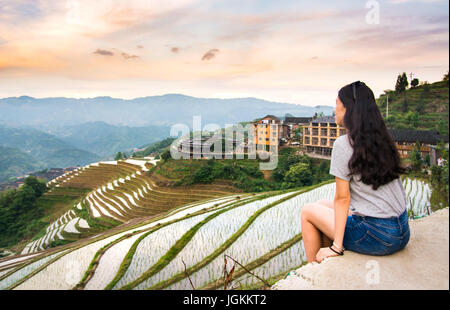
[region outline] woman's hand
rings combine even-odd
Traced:
[[[321,248],[316,255],[316,259],[320,264],[325,258],[329,257],[336,256],[340,255],[334,252],[328,247],[323,247],[325,248]]]

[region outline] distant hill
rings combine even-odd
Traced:
[[[135,156],[138,157],[144,157],[149,155],[152,153],[162,153],[164,149],[169,149],[169,147],[176,138],[170,137],[169,137],[165,139],[164,140],[153,143],[146,147],[143,151],[135,152]]]
[[[297,116],[312,116],[316,113],[322,112],[326,115],[331,115],[335,104],[330,102],[330,106],[320,106],[314,107],[268,101],[255,98],[237,98],[233,99],[199,98],[176,94],[167,94],[160,96],[151,96],[127,100],[108,97],[84,98],[80,99],[68,98],[46,98],[38,99],[25,96],[0,99],[0,124],[17,127],[26,126],[48,130],[64,126],[80,125],[84,123],[101,121],[113,125],[136,127],[170,125],[177,123],[191,124],[193,115],[201,115],[203,126],[208,123],[215,123],[222,127],[227,123],[234,123],[251,120],[270,114],[282,117],[287,113]]]
[[[31,156],[20,150],[16,148],[13,148],[0,146],[0,182],[6,181],[8,178],[23,175],[29,172],[35,171],[45,167],[45,164],[35,159]]]
[[[396,129],[436,130],[441,134],[449,136],[449,84],[448,80],[418,86],[414,88],[410,88],[401,94],[394,91],[385,91],[377,100],[377,104],[383,116],[386,117],[387,103],[387,98],[389,98],[389,116],[386,122],[389,128]]]
[[[99,160],[99,156],[90,152],[83,150],[81,150],[49,134],[33,129],[25,129],[0,127],[0,146],[18,149],[22,152],[26,153],[30,158],[45,163],[45,168],[58,167],[64,167],[80,165],[85,165]]]
[[[126,151],[130,152],[133,148],[143,145],[149,144],[160,140],[170,135],[170,128],[166,126],[129,127],[127,126],[115,126],[102,122],[92,122],[79,125],[69,126],[60,128],[53,133],[63,141],[81,149],[87,150],[98,155],[103,158],[112,156],[119,151]]]

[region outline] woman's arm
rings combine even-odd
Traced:
[[[336,178],[336,191],[334,201],[335,220],[334,243],[338,246],[342,248],[345,229],[351,198],[350,193],[349,181],[346,181],[337,177]]]

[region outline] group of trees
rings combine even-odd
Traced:
[[[412,151],[409,152],[408,157],[410,159],[413,171],[416,172],[420,172],[423,166],[430,167],[430,156],[427,154],[424,159],[420,151],[421,147],[421,143],[417,140],[413,147]]]
[[[395,91],[398,93],[404,92],[408,87],[410,85],[411,87],[412,88],[419,86],[419,79],[417,78],[411,79],[411,81],[409,85],[409,82],[407,76],[405,72],[402,72],[404,73],[398,75],[397,80],[395,86]],[[424,80],[423,85],[427,85],[428,83],[429,82],[425,81]]]
[[[114,158],[114,160],[118,161],[116,160],[127,159],[128,157],[128,155],[124,152],[125,153],[119,152],[118,152]]]
[[[329,162],[324,160],[321,161],[319,165],[315,165],[312,158],[306,155],[295,155],[296,150],[293,148],[285,148],[280,150],[277,168],[272,172],[271,179],[278,184],[281,189],[285,189],[297,187],[307,186],[321,182],[332,177],[329,173]]]
[[[35,201],[47,191],[46,181],[29,175],[25,180],[23,185],[18,189],[8,190],[4,192],[0,193],[0,247],[8,247],[17,243],[25,237],[30,237],[46,224],[39,221],[45,211]]]
[[[245,159],[215,160],[214,159],[202,161],[203,165],[193,172],[186,175],[178,184],[181,185],[190,185],[202,183],[211,183],[216,180],[229,180],[233,181],[235,187],[239,188],[247,192],[259,192],[264,191],[286,189],[312,185],[334,177],[329,174],[329,161],[321,160],[319,164],[306,155],[295,155],[296,148],[282,148],[278,155],[278,164],[276,169],[272,171],[270,178],[266,178],[264,174],[259,168],[259,161]],[[161,155],[163,159],[163,165],[168,161],[170,161],[170,157],[166,157],[166,152]]]
[[[396,84],[395,85],[395,91],[399,93],[402,92],[404,92],[408,86],[409,85],[407,76],[405,72],[402,73],[404,74],[398,75]]]
[[[401,93],[405,91],[407,89],[409,85],[413,88],[414,88],[420,85],[418,77],[410,80],[410,85],[405,71],[397,76],[397,80],[395,86],[395,90],[397,93]],[[425,92],[429,91],[429,82],[425,81],[421,83],[424,87]],[[442,81],[449,81],[449,72],[448,72],[443,76]],[[411,77],[412,78],[412,74],[411,73]]]

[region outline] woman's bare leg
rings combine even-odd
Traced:
[[[316,261],[316,255],[323,243],[328,242],[334,235],[334,211],[335,210],[318,203],[310,203],[303,206],[301,214],[301,223],[302,237],[308,262]],[[329,240],[323,240],[322,234]]]
[[[332,200],[318,200],[317,203],[321,204],[328,207],[332,209],[334,209],[334,201]],[[349,208],[348,215],[349,216],[351,216],[353,214],[351,210]]]
[[[332,245],[333,241],[332,239],[328,238],[325,234],[321,233],[322,243],[322,247],[327,247],[331,245]],[[334,209],[334,201],[332,200],[318,200],[317,203],[321,204],[329,208]],[[350,216],[352,215],[352,211],[350,209],[348,212],[348,216]]]

